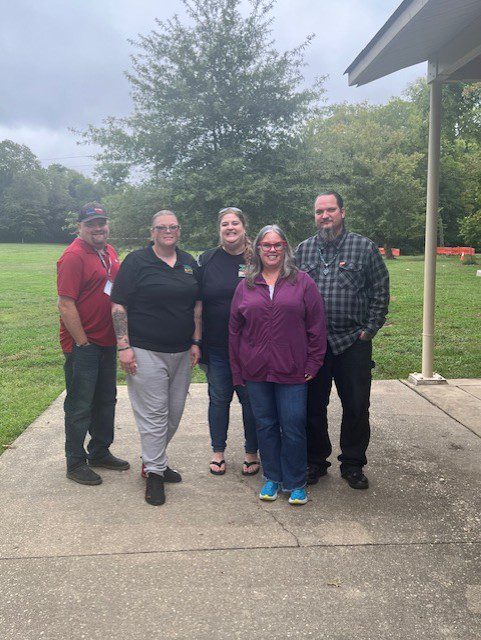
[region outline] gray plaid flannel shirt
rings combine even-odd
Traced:
[[[296,262],[300,269],[309,274],[316,283],[325,303],[329,345],[334,354],[340,354],[353,344],[363,330],[372,338],[383,325],[388,311],[389,295],[389,274],[376,244],[369,239],[358,234],[345,231],[335,243],[325,243],[317,234],[300,243],[296,250]],[[321,258],[321,251],[324,261],[330,265],[326,268]]]

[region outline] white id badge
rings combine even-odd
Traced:
[[[112,282],[113,281],[107,280],[104,287],[104,288],[103,292],[109,296],[111,295],[112,287]]]

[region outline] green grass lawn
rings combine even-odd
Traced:
[[[463,265],[458,257],[441,257],[437,259],[434,366],[437,372],[448,378],[481,377],[481,278],[476,276],[476,270],[481,268],[481,256],[477,256],[478,265]],[[374,341],[376,368],[373,375],[378,379],[406,378],[409,373],[421,370],[423,282],[423,257],[404,257],[387,263],[389,268],[391,280],[391,304],[387,322]]]
[[[63,249],[61,245],[0,244],[0,354],[4,368],[0,380],[0,447],[10,442],[48,406],[64,387],[62,364],[63,358],[58,345],[58,316],[56,305],[55,264]],[[436,336],[435,369],[445,377],[481,377],[481,278],[476,277],[476,268],[481,265],[463,266],[457,258],[438,258],[436,312]],[[376,378],[406,378],[409,372],[420,371],[422,319],[422,259],[405,257],[388,263],[392,280],[392,300],[388,322],[375,341]],[[193,381],[205,381],[203,373],[196,368],[193,375]]]
[[[0,379],[0,441],[2,445],[12,441],[30,422],[36,418],[63,389],[62,355],[58,345],[58,313],[56,307],[55,264],[64,247],[58,245],[34,245],[0,244],[0,353],[3,369]]]

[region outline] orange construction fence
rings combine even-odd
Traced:
[[[460,254],[475,255],[475,249],[471,247],[437,247],[437,255],[462,255]]]
[[[400,249],[396,248],[392,248],[391,250],[393,255],[397,257],[401,256],[400,255]],[[380,250],[381,255],[385,255],[385,251],[383,247],[379,247],[379,252]]]

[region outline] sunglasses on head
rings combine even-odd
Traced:
[[[242,215],[242,210],[236,207],[224,207],[226,208],[222,208],[218,213],[218,215],[220,215],[228,211],[232,211],[236,213],[241,213]]]

